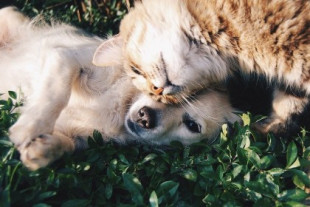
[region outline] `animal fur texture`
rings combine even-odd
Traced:
[[[29,168],[33,170],[47,165],[60,157],[65,153],[70,153],[78,149],[87,147],[87,139],[95,129],[102,133],[105,140],[114,140],[121,143],[125,143],[132,140],[154,144],[168,144],[174,140],[179,140],[185,144],[189,144],[204,139],[213,140],[218,134],[223,123],[234,122],[239,119],[230,105],[227,94],[218,91],[206,90],[190,101],[181,105],[171,106],[157,102],[137,90],[133,85],[130,78],[125,74],[118,50],[110,50],[109,57],[119,63],[111,67],[98,68],[92,64],[92,57],[95,50],[102,42],[107,46],[113,46],[113,42],[89,35],[74,27],[60,23],[49,25],[39,19],[31,20],[24,16],[14,8],[10,7],[0,10],[0,45],[0,92],[11,90],[19,92],[19,99],[25,102],[20,111],[21,115],[15,124],[10,128],[9,133],[10,138],[20,153],[22,162]]]
[[[136,87],[158,100],[165,103],[180,103],[203,88],[212,88],[219,83],[223,82],[236,71],[246,76],[254,73],[266,76],[270,83],[278,83],[278,89],[274,94],[273,111],[268,119],[256,127],[263,133],[270,132],[283,132],[283,127],[292,113],[301,113],[308,100],[310,88],[310,1],[306,0],[145,0],[141,2],[137,2],[135,6],[123,20],[120,29],[120,36],[114,39],[123,55],[124,68]],[[102,66],[113,65],[114,62],[104,57],[109,48],[99,47],[94,57],[94,63]]]

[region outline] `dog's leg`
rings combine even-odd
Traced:
[[[20,151],[21,155],[21,159],[24,165],[31,170],[35,170],[39,168],[44,167],[48,165],[59,158],[65,153],[69,153],[73,152],[75,147],[73,139],[66,136],[56,131],[52,134],[43,134],[38,137],[34,138]]]
[[[29,18],[24,15],[20,12],[18,10],[16,7],[7,7],[0,9],[0,47],[6,44],[12,40],[16,38],[16,36],[20,35],[21,31],[19,31],[20,26],[28,22],[30,22]]]
[[[33,143],[32,141],[41,135],[46,134],[52,134],[56,120],[63,109],[67,104],[69,100],[71,92],[72,83],[79,73],[79,68],[76,60],[73,55],[64,48],[47,49],[45,54],[41,57],[42,62],[41,79],[35,85],[35,90],[32,95],[28,99],[25,108],[17,122],[10,128],[10,138],[21,153],[23,149]]]

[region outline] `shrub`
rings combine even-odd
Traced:
[[[16,96],[14,92],[10,92],[10,99],[0,101],[1,114],[0,119],[1,133],[0,146],[0,174],[1,206],[61,206],[185,206],[283,206],[302,206],[302,202],[308,197],[306,191],[310,184],[310,180],[302,168],[309,165],[307,158],[310,152],[309,141],[306,131],[302,130],[300,135],[289,140],[268,136],[266,140],[252,132],[250,128],[251,122],[257,118],[247,114],[242,115],[243,125],[235,124],[233,133],[228,136],[227,125],[223,125],[222,133],[218,142],[211,147],[204,141],[187,147],[175,141],[164,151],[156,147],[134,144],[127,146],[120,146],[112,142],[104,143],[100,134],[95,130],[89,141],[90,148],[83,152],[79,152],[71,156],[67,155],[49,167],[32,172],[27,170],[18,159],[18,154],[7,137],[7,129],[17,117],[11,110],[20,105],[14,101]]]

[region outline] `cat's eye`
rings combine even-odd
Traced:
[[[139,70],[135,67],[134,66],[130,66],[132,71],[137,74],[140,75],[141,75],[141,71]]]
[[[193,132],[194,133],[201,133],[201,125],[196,122],[191,118],[190,118],[188,114],[185,114],[183,117],[183,122],[189,131]]]

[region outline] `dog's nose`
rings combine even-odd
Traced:
[[[151,129],[155,127],[156,119],[156,114],[154,110],[148,107],[145,106],[139,110],[137,116],[137,121],[136,121],[139,126],[146,129]]]

